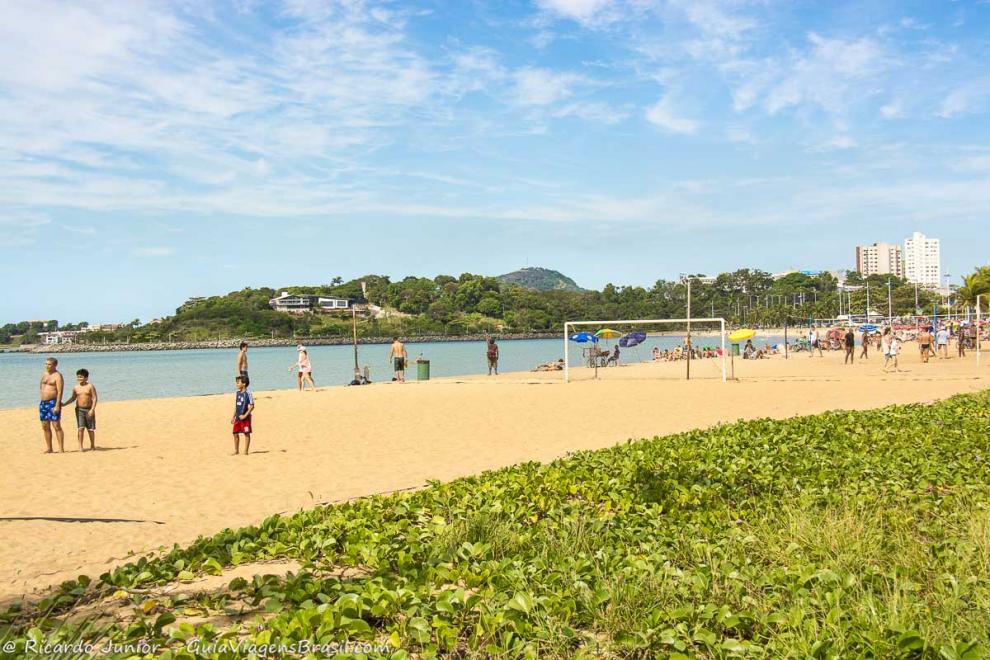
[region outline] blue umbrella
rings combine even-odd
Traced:
[[[874,324],[864,324],[859,327],[860,331],[875,332],[879,328]]]
[[[587,332],[580,332],[571,336],[569,340],[579,343],[585,343],[589,342],[596,343],[600,340],[594,334]]]
[[[628,348],[636,346],[646,340],[646,334],[639,332],[631,332],[620,338],[619,343],[620,347],[624,348]]]

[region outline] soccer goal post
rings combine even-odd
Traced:
[[[648,326],[677,326],[678,334],[691,337],[691,324],[713,326],[717,323],[720,347],[719,356],[722,383],[727,381],[727,366],[726,324],[725,319],[720,317],[699,318],[623,320],[601,321],[568,321],[564,323],[563,341],[564,345],[564,382],[570,382],[570,359],[571,345],[582,332],[587,332],[591,337],[604,330],[619,327],[631,327],[636,331],[648,331],[637,333],[649,335]],[[596,356],[601,354],[597,346],[597,338],[594,342],[586,338],[584,343],[591,344],[587,350],[595,350]],[[687,355],[687,374],[686,378],[690,378],[690,370],[691,356],[689,351]],[[637,332],[631,331],[622,336],[628,336]],[[690,344],[693,351],[695,344],[693,339]]]

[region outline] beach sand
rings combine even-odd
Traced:
[[[990,387],[990,365],[977,369],[974,357],[919,364],[914,343],[906,345],[901,374],[882,374],[879,354],[846,368],[839,352],[811,358],[805,353],[759,361],[735,360],[736,382],[722,383],[716,360],[692,361],[693,381],[683,381],[684,363],[655,363],[600,370],[601,380],[589,380],[588,370],[573,370],[574,383],[563,385],[561,373],[522,373],[445,379],[402,385],[384,384],[301,393],[294,391],[257,392],[252,456],[232,456],[230,428],[233,395],[99,403],[99,452],[78,452],[72,411],[64,415],[67,453],[46,456],[35,409],[0,410],[2,464],[0,531],[0,599],[4,600],[84,574],[96,576],[135,554],[186,543],[224,528],[257,523],[269,515],[370,494],[420,487],[429,479],[447,480],[529,460],[546,461],[573,452],[745,418],[776,417],[931,400]]]

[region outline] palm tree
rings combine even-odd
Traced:
[[[975,272],[963,278],[964,285],[958,290],[958,299],[961,304],[975,306],[977,297],[981,295],[988,300],[990,300],[990,266],[983,266],[978,268]]]

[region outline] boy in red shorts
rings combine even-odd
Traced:
[[[255,406],[251,393],[247,391],[247,379],[238,375],[235,379],[237,390],[234,415],[232,421],[233,427],[234,455],[239,454],[240,433],[245,435],[245,455],[249,454],[252,429],[252,413]]]

